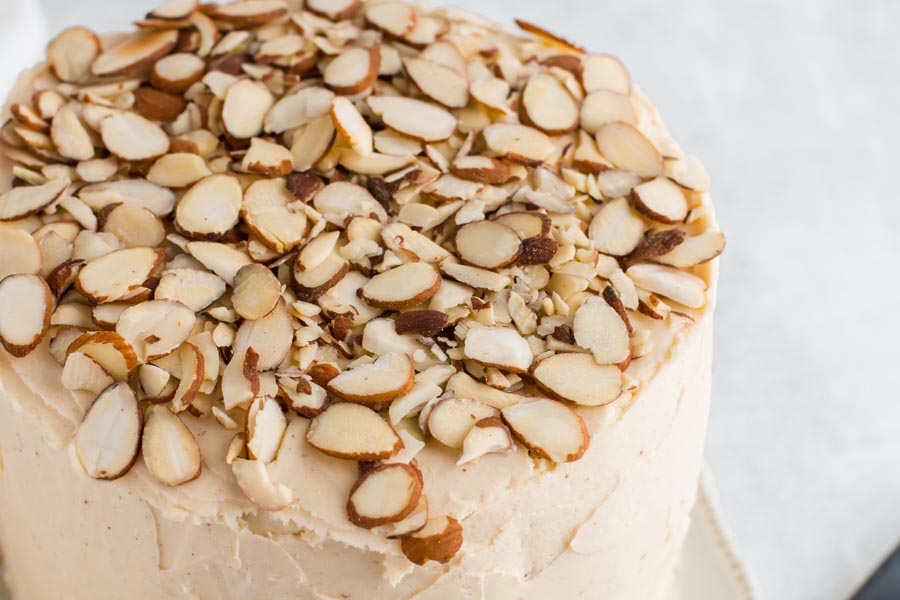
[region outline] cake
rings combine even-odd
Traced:
[[[47,46],[46,62],[23,74],[10,97],[0,138],[3,180],[0,201],[0,528],[6,577],[15,600],[72,599],[547,599],[661,600],[674,597],[681,548],[695,496],[708,413],[717,258],[724,246],[709,197],[709,177],[698,160],[682,151],[620,61],[610,54],[594,54],[529,22],[510,30],[454,8],[430,10],[391,0],[255,0],[216,4],[169,0],[127,33],[101,36],[83,26],[64,31]]]

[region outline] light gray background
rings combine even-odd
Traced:
[[[713,409],[707,456],[717,477],[726,515],[766,597],[775,600],[835,600],[847,597],[900,538],[900,322],[895,314],[900,306],[900,198],[897,193],[900,129],[900,3],[893,0],[631,0],[615,2],[592,0],[455,0],[457,4],[506,23],[514,16],[536,21],[595,50],[612,52],[622,57],[685,148],[701,157],[714,177],[714,196],[729,245],[722,262]],[[120,28],[156,4],[153,0],[44,0],[51,33],[71,23],[89,23],[99,29]]]

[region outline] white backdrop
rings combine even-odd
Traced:
[[[896,35],[900,4],[893,0],[631,0],[613,3],[594,0],[455,0],[457,4],[507,23],[515,16],[539,22],[595,50],[621,55],[686,149],[702,157],[714,176],[714,194],[729,246],[724,256],[717,330],[714,407],[707,456],[717,476],[726,515],[766,597],[775,600],[837,600],[847,596],[900,538],[900,321],[896,314],[900,305],[900,197],[894,188],[900,159],[900,43]],[[120,27],[155,4],[154,0],[44,0],[50,32],[79,21],[102,29]],[[0,23],[10,23],[3,15],[16,0],[0,0]],[[18,45],[6,65],[28,55]]]

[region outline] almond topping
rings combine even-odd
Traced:
[[[287,421],[278,402],[273,398],[262,396],[254,400],[247,414],[247,448],[250,458],[265,463],[269,463],[275,459],[287,426]]]
[[[204,356],[198,347],[190,343],[185,343],[176,356],[180,359],[180,380],[172,399],[172,411],[181,412],[188,409],[197,396],[203,383],[206,370]]]
[[[137,247],[117,250],[88,262],[79,272],[75,284],[77,290],[94,303],[103,303],[127,299],[149,279],[157,274],[165,259],[165,251],[159,248]]]
[[[486,289],[492,291],[499,291],[507,287],[511,282],[509,277],[492,271],[466,265],[452,263],[444,261],[441,265],[441,270],[449,276],[459,282],[480,289]]]
[[[244,26],[263,24],[273,20],[287,12],[287,6],[283,0],[242,0],[219,6],[214,6],[210,16],[216,19]]]
[[[214,239],[222,236],[238,223],[240,211],[243,203],[243,196],[240,184],[237,178],[226,174],[216,174],[203,179],[188,190],[176,206],[175,222],[179,230],[193,237]]]
[[[61,80],[67,82],[77,82],[82,80],[90,74],[91,66],[100,54],[101,50],[101,39],[92,31],[82,27],[74,27],[64,31],[48,44],[47,49],[48,62],[54,74]]]
[[[531,124],[547,134],[556,135],[570,132],[577,128],[579,120],[579,109],[574,99],[556,77],[542,72],[531,77],[523,90],[521,100],[521,109],[526,122]]]
[[[293,338],[293,320],[283,300],[279,300],[274,309],[261,318],[253,321],[245,320],[238,329],[233,346],[235,357],[253,348],[259,353],[258,366],[259,371],[267,371],[278,367],[290,351]]]
[[[483,365],[516,372],[524,372],[528,370],[533,360],[533,355],[530,345],[515,329],[497,326],[488,327],[482,326],[475,326],[467,334],[464,347],[465,355]]]
[[[522,125],[503,123],[496,123],[485,128],[482,133],[489,149],[495,154],[526,165],[535,166],[540,165],[552,155],[555,149],[552,141],[543,133],[533,128]]]
[[[597,364],[606,365],[623,363],[629,359],[630,353],[630,338],[627,324],[616,310],[601,298],[595,297],[589,297],[576,312],[573,327],[576,344],[581,347],[591,351]]]
[[[361,8],[363,4],[362,0],[307,0],[305,4],[306,9],[316,14],[330,19],[334,21],[339,21],[350,18]]]
[[[96,362],[110,375],[117,381],[127,381],[137,367],[139,362],[134,350],[126,340],[116,332],[101,332],[85,333],[70,344],[67,350],[67,354],[78,352],[82,353],[91,358]]]
[[[173,30],[156,32],[140,32],[130,35],[116,45],[100,54],[92,63],[92,71],[95,76],[107,76],[124,74],[136,70],[155,61],[170,52],[177,43],[178,32]]]
[[[596,249],[605,254],[616,256],[623,256],[632,252],[642,242],[645,226],[643,220],[632,210],[626,198],[619,198],[604,204],[594,217],[590,225],[588,234]]]
[[[328,391],[346,400],[374,407],[379,407],[408,392],[416,381],[412,362],[406,354],[390,353],[378,357],[375,362],[355,367],[343,372],[328,383]]]
[[[433,561],[443,564],[449,563],[463,545],[463,529],[460,523],[452,516],[429,519],[423,530],[401,537],[401,548],[405,556],[412,562],[418,565],[424,565],[429,561]]]
[[[341,135],[355,152],[362,156],[369,156],[373,150],[373,134],[371,128],[359,112],[354,104],[344,97],[336,97],[333,101],[331,107],[331,116],[335,126]]]
[[[461,108],[467,106],[469,97],[467,78],[446,66],[420,58],[406,58],[403,63],[408,75],[424,94],[445,106],[452,108]]]
[[[264,510],[275,511],[281,510],[293,502],[293,495],[290,489],[282,484],[276,484],[272,482],[265,464],[261,461],[236,458],[231,463],[233,473],[239,486],[249,500]]]
[[[581,458],[590,446],[590,434],[581,416],[560,402],[547,399],[538,399],[533,401],[520,403],[502,410],[503,420],[510,428],[515,436],[524,446],[537,455],[555,462],[572,462]]]
[[[142,439],[142,455],[148,471],[159,482],[168,486],[177,486],[200,477],[202,467],[200,450],[192,433],[179,417],[166,407],[161,405],[155,405],[148,408]]]
[[[617,121],[633,125],[637,125],[637,114],[629,96],[609,90],[601,89],[592,93],[585,98],[581,110],[581,125],[583,129],[594,135],[604,124]]]
[[[179,20],[188,17],[193,11],[197,9],[199,0],[166,0],[160,7],[149,13],[149,16],[161,19],[172,20]]]
[[[373,306],[390,310],[400,310],[420,304],[428,300],[441,288],[442,278],[435,268],[425,263],[408,263],[375,276],[361,290],[363,299]]]
[[[248,139],[258,135],[262,131],[264,119],[274,104],[274,97],[267,87],[261,83],[248,80],[242,80],[229,87],[222,109],[222,120],[225,128],[230,135],[238,139]]]
[[[621,394],[623,387],[623,372],[614,365],[598,365],[591,355],[579,353],[563,353],[551,356],[541,361],[533,372],[535,382],[541,390],[557,399],[569,401],[586,406],[600,406],[616,400]]]
[[[646,264],[639,264],[629,268],[626,273],[639,288],[664,296],[689,308],[702,308],[706,302],[706,282],[701,278],[669,266]]]
[[[204,73],[206,66],[203,60],[194,54],[186,53],[179,53],[166,56],[155,63],[150,74],[150,84],[163,91],[175,94],[180,94],[184,92],[192,85],[201,79]]]
[[[434,142],[446,140],[453,134],[457,126],[457,119],[443,108],[418,100],[397,96],[373,96],[368,99],[368,104],[375,113],[380,115],[387,126],[400,133],[424,142]]]
[[[711,184],[709,174],[699,160],[690,154],[681,159],[665,159],[664,166],[665,175],[684,188],[695,191],[705,191],[709,190]]]
[[[129,307],[120,314],[115,331],[131,345],[141,362],[148,362],[165,356],[182,344],[189,336],[196,321],[194,311],[185,305],[169,300],[152,300]]]
[[[400,38],[411,32],[417,23],[417,16],[414,8],[404,2],[384,2],[367,6],[365,10],[366,21],[373,26],[392,36]]]
[[[115,207],[106,214],[102,227],[103,231],[114,235],[127,247],[150,247],[162,245],[166,234],[165,227],[160,219],[146,208],[122,204]]]
[[[62,156],[76,160],[83,161],[93,158],[95,152],[91,137],[71,105],[67,105],[59,109],[52,122],[51,131],[51,137],[58,151]]]
[[[232,296],[232,303],[235,310],[242,318],[253,320],[260,319],[273,309],[281,297],[282,286],[279,281],[266,266],[259,264],[253,264],[242,267],[237,273],[234,280],[234,290]]]
[[[20,274],[38,274],[42,267],[42,252],[37,240],[25,230],[0,227],[0,248],[2,248],[2,262],[0,262],[0,281],[9,275]]]
[[[465,225],[457,231],[455,243],[457,251],[462,259],[473,265],[488,269],[496,269],[513,263],[519,255],[521,248],[521,243],[518,235],[514,230],[501,223],[494,221],[481,221]]]
[[[696,236],[688,237],[670,251],[654,258],[657,262],[680,268],[689,268],[709,261],[720,255],[725,247],[725,237],[723,233],[718,231],[707,231]]]
[[[671,252],[677,248],[684,241],[686,236],[685,232],[679,229],[670,229],[656,232],[648,232],[644,238],[629,256],[630,259],[635,261],[646,260],[651,260]]]
[[[402,441],[390,425],[377,413],[371,409],[361,405],[352,403],[331,404],[321,415],[313,419],[307,432],[307,440],[311,445],[327,455],[339,458],[362,461],[384,460],[399,452],[404,446]]]
[[[401,335],[409,333],[413,333],[428,337],[433,337],[442,331],[446,325],[449,317],[446,313],[434,310],[414,310],[401,313],[395,321],[396,332]]]
[[[422,478],[418,470],[406,464],[393,463],[378,466],[363,473],[351,489],[347,506],[349,520],[356,525],[368,529],[401,521],[411,514],[418,505],[422,490]]]
[[[688,205],[683,189],[668,179],[663,177],[659,177],[650,181],[641,184],[633,188],[631,194],[631,200],[636,210],[653,220],[664,223],[676,223],[681,222],[686,218],[688,211]]]
[[[64,178],[50,180],[45,184],[34,186],[24,186],[14,187],[0,195],[0,221],[15,221],[34,214],[44,209],[58,199],[68,187],[70,182]]]
[[[549,263],[558,251],[558,244],[551,238],[533,237],[522,240],[522,250],[516,262],[520,265],[541,265]]]
[[[244,195],[242,214],[245,222],[267,247],[280,254],[288,251],[301,243],[306,233],[307,219],[305,213],[292,207],[295,198],[286,188],[284,179],[258,180],[248,188]]]
[[[293,271],[293,277],[294,287],[299,299],[308,302],[313,302],[340,282],[349,272],[349,263],[337,253],[332,253],[320,263],[311,269],[303,270],[301,261],[296,262]]]
[[[462,156],[456,158],[450,166],[450,172],[460,179],[491,185],[501,185],[507,183],[511,176],[509,167],[497,159],[481,156]]]
[[[266,132],[277,134],[306,125],[310,124],[328,115],[335,93],[320,86],[313,86],[301,89],[280,99],[267,114],[264,127]]]
[[[477,422],[492,417],[499,417],[500,413],[498,409],[474,400],[459,398],[445,398],[434,405],[429,414],[427,422],[430,435],[443,444],[452,448],[462,448],[464,441]]]
[[[584,54],[585,50],[581,47],[549,31],[538,25],[521,19],[515,19],[516,25],[524,31],[529,33],[546,42],[550,45],[558,47],[563,50],[569,52],[574,52],[578,54]],[[570,57],[575,59],[580,61],[580,57]]]
[[[160,186],[175,188],[186,187],[212,175],[205,161],[201,156],[190,153],[173,153],[160,157],[151,168],[147,175],[148,180]]]
[[[129,112],[122,112],[111,115],[101,122],[100,131],[105,146],[119,158],[130,161],[139,161],[151,159],[161,156],[169,150],[170,140],[164,131],[154,123],[135,113]]]
[[[634,127],[626,123],[614,122],[601,126],[597,132],[597,142],[598,148],[602,155],[620,169],[631,171],[644,178],[655,178],[663,173],[663,162],[661,156],[650,140]]]
[[[456,465],[462,465],[474,461],[483,456],[494,453],[507,453],[515,450],[515,445],[512,435],[499,416],[494,416],[479,420],[465,437],[462,447],[463,451]]]
[[[49,328],[51,314],[53,310],[53,302],[48,285],[39,276],[28,274],[15,274],[7,277],[0,282],[0,313],[3,317],[0,321],[0,341],[7,352],[16,357],[24,357],[34,350],[41,343]]]
[[[293,167],[293,155],[288,149],[280,145],[261,138],[253,138],[250,148],[244,157],[242,166],[247,171],[268,176],[278,176],[291,174]]]
[[[114,379],[95,361],[83,353],[77,352],[67,356],[61,377],[63,386],[72,391],[85,391],[97,396],[105,389],[115,383]]]
[[[89,408],[75,434],[73,442],[76,457],[87,475],[96,479],[114,480],[126,474],[135,462],[141,438],[142,417],[136,397],[127,383],[121,382],[108,387]]]
[[[303,417],[312,418],[317,416],[325,410],[330,402],[325,388],[302,377],[295,379],[284,377],[277,380],[281,392],[280,397],[288,408]]]
[[[583,59],[581,77],[582,83],[586,92],[590,93],[600,90],[608,90],[627,95],[631,90],[631,79],[626,69],[619,59],[611,55],[605,54],[589,55]]]
[[[372,87],[378,75],[380,68],[380,54],[377,47],[362,48],[358,47],[353,47],[343,51],[338,57],[331,61],[325,69],[323,77],[325,84],[339,94],[353,95],[358,94]]]

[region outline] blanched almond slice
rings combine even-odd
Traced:
[[[492,271],[467,265],[453,263],[445,261],[441,265],[441,270],[449,276],[459,282],[476,288],[494,291],[499,291],[505,288],[511,284],[511,280],[508,276],[499,274]]]
[[[240,0],[219,6],[215,6],[210,15],[212,18],[244,26],[263,24],[275,19],[287,12],[287,6],[283,0]]]
[[[372,461],[388,459],[405,447],[402,441],[390,425],[377,413],[371,409],[361,405],[352,403],[331,404],[323,413],[313,419],[307,432],[307,440],[311,445],[327,455],[339,458],[362,461]]]
[[[206,67],[204,61],[194,54],[186,53],[177,53],[166,56],[155,63],[150,74],[150,84],[163,91],[176,94],[181,94],[202,78]]]
[[[372,87],[378,75],[380,67],[380,54],[377,47],[362,48],[358,47],[352,47],[345,50],[337,57],[328,64],[323,75],[324,82],[330,88],[339,94],[356,95]]]
[[[7,352],[16,357],[23,357],[29,354],[41,343],[49,328],[51,314],[53,310],[53,302],[50,289],[45,281],[36,275],[28,274],[9,275],[0,282],[0,314],[4,315],[0,321],[0,341]]]
[[[169,300],[151,300],[130,307],[123,311],[116,324],[116,332],[120,335],[131,345],[141,362],[148,362],[167,355],[183,343],[189,336],[196,320],[193,310],[180,303]]]
[[[159,482],[168,486],[177,486],[200,477],[202,466],[200,450],[192,433],[177,415],[164,405],[155,405],[148,408],[142,439],[142,455],[148,471]]]
[[[238,484],[249,500],[264,510],[273,511],[281,510],[293,502],[293,495],[290,489],[282,484],[276,484],[271,481],[265,463],[255,460],[249,460],[241,458],[235,458],[231,463],[233,473]]]
[[[616,256],[623,256],[632,252],[643,239],[645,226],[643,220],[632,209],[626,198],[619,198],[604,204],[594,217],[590,225],[588,234],[596,249],[605,254]]]
[[[423,565],[430,561],[446,564],[457,554],[463,543],[463,528],[455,518],[449,516],[430,519],[424,528],[414,533],[401,537],[401,548],[405,556],[412,562],[418,565]]]
[[[160,7],[152,11],[149,15],[158,19],[175,20],[183,19],[189,16],[198,6],[200,0],[166,0]]]
[[[681,159],[675,159],[667,158],[664,162],[664,171],[666,176],[685,188],[694,191],[705,191],[709,190],[711,183],[709,174],[699,160],[694,155],[688,155]]]
[[[247,448],[250,458],[266,463],[273,461],[277,454],[287,427],[287,421],[278,402],[273,398],[263,396],[255,399],[248,410],[246,427],[247,439]]]
[[[335,126],[352,149],[362,156],[369,156],[373,150],[373,134],[371,128],[359,112],[354,104],[344,97],[336,97],[332,103],[330,113]]]
[[[415,378],[412,361],[405,354],[391,353],[379,357],[372,363],[355,367],[343,372],[329,382],[328,391],[346,400],[374,407],[379,407],[406,393],[412,388]]]
[[[436,142],[448,139],[456,131],[457,119],[445,109],[429,103],[409,98],[397,96],[373,96],[368,99],[368,104],[375,113],[380,115],[387,126],[400,133],[424,142]]]
[[[0,248],[2,248],[2,261],[0,261],[0,281],[11,274],[37,274],[41,271],[42,263],[42,253],[38,241],[25,230],[0,227]]]
[[[528,370],[533,360],[533,355],[530,345],[514,328],[495,326],[488,327],[482,326],[476,326],[469,331],[466,337],[464,348],[465,355],[483,365],[516,372],[524,372]]]
[[[170,141],[167,135],[159,126],[139,115],[131,112],[120,112],[105,118],[100,125],[100,132],[104,143],[108,150],[119,158],[130,161],[140,161],[156,158],[166,153],[170,146]]]
[[[78,197],[94,210],[98,211],[109,204],[120,203],[146,208],[159,217],[168,215],[174,207],[176,199],[175,194],[170,190],[142,179],[132,179],[106,182],[88,185],[79,190]]]
[[[502,410],[503,419],[512,431],[514,436],[528,449],[539,456],[557,462],[571,462],[580,459],[590,446],[590,434],[581,416],[560,402],[546,399],[539,399],[534,401],[520,403]]]
[[[283,300],[276,304],[275,308],[262,318],[252,321],[244,321],[239,328],[233,345],[234,353],[238,355],[253,347],[258,353],[258,371],[265,371],[271,370],[279,366],[290,351],[294,333],[292,318]]]
[[[623,386],[623,372],[614,365],[599,365],[590,354],[572,353],[560,353],[544,359],[533,371],[534,380],[541,390],[560,400],[564,400],[587,406],[600,406],[616,400],[620,396]]]
[[[239,181],[236,177],[226,174],[216,174],[205,178],[190,188],[178,203],[175,212],[175,223],[180,231],[193,237],[215,239],[222,236],[238,223],[240,211],[243,203],[243,195]]]
[[[718,231],[708,231],[695,236],[686,238],[671,251],[660,256],[654,257],[653,261],[681,268],[689,268],[709,261],[720,255],[725,247],[725,237],[723,233]]]
[[[681,222],[686,218],[688,211],[688,203],[682,188],[665,177],[660,177],[641,184],[632,189],[631,200],[635,208],[650,219],[664,223],[676,223]]]
[[[81,352],[94,360],[111,376],[117,381],[126,381],[137,367],[139,362],[134,350],[126,340],[116,333],[103,331],[103,332],[84,333],[68,346],[67,353]]]
[[[415,9],[410,5],[403,2],[384,2],[367,6],[365,10],[365,19],[372,26],[394,37],[402,37],[411,32],[417,23],[417,17]]]
[[[245,192],[241,214],[245,222],[267,247],[280,254],[289,251],[301,242],[306,232],[307,219],[305,213],[299,210],[295,210],[289,206],[295,201],[293,196],[286,188],[284,179],[261,180],[252,184]]]
[[[247,171],[268,176],[279,176],[291,174],[293,168],[293,154],[283,146],[261,138],[253,138],[249,149],[244,157],[242,166]]]
[[[274,103],[274,98],[271,92],[264,84],[250,80],[242,80],[229,87],[222,110],[222,121],[229,134],[237,139],[248,139],[258,135],[262,131],[264,120]]]
[[[242,318],[253,320],[260,319],[271,311],[281,297],[282,286],[270,269],[261,264],[252,264],[242,267],[236,274],[233,286],[232,303],[235,310]]]
[[[311,12],[330,19],[334,21],[338,21],[350,18],[361,8],[363,4],[362,0],[307,0],[304,7]]]
[[[628,95],[631,90],[631,78],[623,64],[614,56],[606,54],[592,55],[584,56],[582,65],[581,80],[586,92],[591,93],[601,89],[613,91],[622,94]]]
[[[80,81],[90,74],[92,64],[101,52],[101,42],[99,37],[91,30],[81,27],[74,27],[64,31],[48,44],[47,49],[48,62],[53,72],[61,81],[70,82]]]
[[[482,419],[474,425],[464,439],[462,447],[463,451],[457,465],[466,464],[488,454],[495,453],[506,453],[515,450],[515,443],[509,430],[498,415]]]
[[[114,480],[126,474],[135,462],[141,438],[142,417],[136,397],[127,383],[122,382],[109,387],[93,403],[76,431],[73,442],[76,457],[87,475],[95,479]]]
[[[558,135],[572,131],[578,126],[579,118],[579,108],[574,99],[557,78],[545,73],[539,73],[531,77],[523,90],[520,105],[525,121],[544,132],[553,135]]]
[[[493,221],[480,221],[465,225],[457,231],[455,242],[457,251],[461,258],[470,264],[487,269],[496,269],[510,264],[515,261],[519,254],[521,248],[521,244],[518,234],[512,229],[501,223]]]
[[[476,423],[486,418],[499,417],[500,413],[498,409],[474,400],[462,398],[445,398],[434,405],[427,418],[428,432],[434,439],[451,448],[462,448],[465,439]]]
[[[435,268],[425,263],[409,263],[374,276],[361,290],[363,299],[373,306],[391,310],[400,310],[420,304],[428,300],[441,288],[442,278]]]
[[[375,467],[363,473],[351,489],[347,505],[347,512],[350,521],[356,525],[368,529],[401,521],[411,514],[417,506],[422,492],[422,480],[420,472],[411,465],[394,463]]]
[[[61,377],[61,382],[66,389],[73,391],[86,391],[98,396],[105,389],[115,383],[114,379],[95,361],[83,353],[77,352],[67,356]]]
[[[627,123],[613,122],[601,126],[597,132],[597,143],[599,151],[618,168],[631,171],[644,178],[655,178],[663,173],[663,162],[661,156],[651,141],[635,128]]]
[[[320,86],[311,86],[299,90],[278,100],[266,116],[264,128],[266,132],[279,134],[285,131],[309,124],[329,114],[330,107],[335,96],[333,92]]]
[[[630,337],[627,323],[615,309],[602,299],[598,297],[589,297],[576,312],[573,327],[576,345],[591,351],[597,364],[606,365],[625,363],[630,357]]]
[[[188,409],[199,393],[204,380],[206,369],[204,355],[196,345],[186,342],[177,353],[180,364],[180,380],[172,398],[171,405],[172,410],[177,413]]]
[[[349,271],[349,263],[337,253],[332,253],[322,262],[311,269],[301,270],[302,264],[296,261],[293,271],[294,288],[299,299],[308,302],[313,302],[330,289],[339,283]]]
[[[0,221],[15,221],[37,213],[56,201],[69,185],[68,179],[60,178],[51,180],[44,184],[36,186],[24,186],[14,187],[0,195]]]
[[[488,126],[482,132],[485,142],[490,150],[497,155],[513,161],[531,166],[538,166],[548,159],[553,153],[555,149],[554,144],[546,134],[529,126],[506,123],[497,123]]]
[[[51,131],[51,137],[59,153],[66,158],[82,161],[93,158],[95,152],[91,137],[71,105],[67,105],[59,109],[52,122]]]
[[[491,185],[501,185],[507,183],[511,176],[510,168],[498,159],[482,156],[462,156],[456,158],[450,166],[450,172],[458,178],[479,183]]]
[[[322,413],[329,404],[329,398],[325,388],[303,377],[294,378],[282,377],[277,380],[281,399],[288,408],[303,417],[312,418]]]
[[[165,250],[159,248],[137,247],[117,250],[88,262],[80,271],[75,282],[76,289],[93,303],[103,303],[126,299],[147,280],[157,274],[166,258]]]
[[[154,163],[147,175],[148,180],[160,186],[175,188],[181,188],[191,185],[212,174],[203,158],[193,153],[172,153],[161,157]]]
[[[619,121],[632,125],[637,125],[637,114],[629,96],[609,90],[601,89],[592,93],[585,98],[581,110],[581,127],[590,133],[596,133],[601,126],[607,123]]]
[[[639,288],[664,296],[689,308],[700,308],[706,304],[706,282],[701,278],[669,266],[646,264],[638,264],[629,268],[626,273]]]
[[[314,167],[326,156],[334,141],[336,131],[331,115],[326,115],[308,124],[295,136],[291,151],[294,161],[294,169],[300,171],[305,171]]]
[[[404,67],[411,80],[417,85],[424,94],[445,106],[453,108],[461,108],[467,106],[469,97],[468,84],[466,77],[446,66],[420,58],[408,58],[403,61]]]
[[[116,45],[100,54],[92,63],[92,71],[95,76],[107,76],[123,74],[140,68],[153,62],[169,53],[177,43],[178,37],[178,32],[174,30],[153,32],[138,32],[127,37]]]

